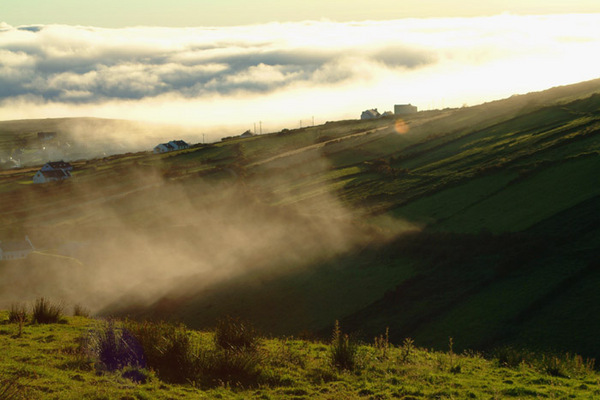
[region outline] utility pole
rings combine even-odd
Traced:
[[[314,116],[312,116],[312,126],[314,126]]]
[[[299,123],[299,128],[302,128],[302,120],[300,120]]]
[[[256,128],[256,124],[254,121],[254,131],[253,131],[255,135],[257,133]]]
[[[203,144],[205,144],[205,133],[202,134],[203,138]]]
[[[261,135],[262,133],[262,121],[259,121],[260,133]]]

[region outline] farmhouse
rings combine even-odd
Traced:
[[[254,135],[250,130],[247,130],[239,136],[242,138],[253,137]]]
[[[162,143],[154,147],[153,151],[155,154],[168,152],[178,150],[186,149],[190,147],[185,141],[181,140],[174,140],[167,143]]]
[[[361,120],[377,119],[378,118],[381,116],[377,109],[375,108],[376,109],[371,109],[363,111],[361,115]]]
[[[28,256],[30,252],[34,250],[34,247],[30,240],[28,236],[25,236],[25,241],[8,241],[6,242],[0,241],[0,260],[5,260],[22,259]]]
[[[72,176],[68,170],[57,169],[59,170],[53,170],[45,171],[41,170],[36,173],[33,178],[33,183],[39,184],[42,183],[46,183],[56,181],[61,181],[69,178]]]

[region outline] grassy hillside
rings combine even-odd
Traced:
[[[222,315],[244,315],[265,332],[278,335],[328,336],[336,318],[345,328],[368,340],[390,327],[390,340],[396,344],[411,336],[419,346],[447,349],[448,337],[453,337],[455,349],[491,350],[507,344],[539,350],[573,351],[591,357],[600,357],[596,343],[600,299],[594,289],[600,283],[597,256],[600,245],[600,180],[600,80],[465,108],[429,111],[407,116],[401,121],[389,117],[371,121],[338,121],[324,125],[226,141],[166,154],[130,153],[75,162],[74,179],[59,184],[32,185],[35,167],[0,171],[0,241],[29,235],[39,251],[25,260],[0,263],[3,282],[0,303],[6,307],[16,298],[30,300],[47,292],[69,301],[86,303],[100,314],[179,320],[194,328],[212,327]],[[66,269],[80,271],[73,278],[62,272],[61,256]],[[16,289],[13,283],[21,278],[33,284]]]
[[[478,353],[460,354],[455,352],[451,341],[446,350],[436,352],[414,347],[409,339],[399,346],[390,345],[384,333],[369,343],[358,344],[340,332],[337,337],[325,342],[306,341],[292,338],[268,339],[252,334],[227,331],[227,327],[250,327],[238,321],[227,322],[210,331],[192,331],[180,326],[160,324],[91,320],[82,316],[61,318],[59,323],[35,324],[29,322],[30,315],[20,329],[18,323],[8,321],[9,312],[0,312],[0,398],[5,399],[239,399],[333,399],[395,398],[414,399],[437,398],[594,398],[599,395],[600,376],[584,358],[566,355],[538,355],[507,349],[487,358]],[[150,341],[158,332],[161,336],[159,342]],[[227,342],[231,339],[243,339],[243,342]],[[225,343],[239,343],[230,347]]]

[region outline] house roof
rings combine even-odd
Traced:
[[[8,241],[6,242],[0,242],[0,249],[4,252],[10,252],[27,250],[31,250],[32,246],[26,241]]]
[[[168,143],[174,144],[180,147],[190,146],[184,141],[182,140],[174,140]]]
[[[56,178],[61,179],[70,177],[69,173],[61,169],[56,169],[58,170],[42,171],[38,171],[46,178]]]
[[[376,110],[378,109],[369,109],[364,111],[363,114],[369,114],[374,117],[376,117],[380,116],[380,113]]]
[[[72,168],[72,166],[70,163],[62,161],[50,162],[46,163],[46,165],[51,167],[54,169],[61,169]]]

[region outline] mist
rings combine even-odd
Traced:
[[[245,285],[268,285],[272,280],[302,270],[373,242],[383,243],[401,232],[419,228],[396,220],[391,228],[381,229],[365,222],[360,211],[350,209],[325,187],[312,187],[319,195],[299,196],[295,186],[298,180],[324,171],[330,166],[317,149],[288,160],[285,169],[269,169],[267,165],[248,170],[236,163],[205,178],[165,179],[165,164],[155,168],[127,163],[120,167],[118,157],[114,162],[92,161],[83,167],[96,172],[109,165],[105,180],[86,181],[83,177],[69,186],[41,187],[29,197],[22,197],[0,216],[5,227],[11,225],[13,236],[28,234],[37,249],[27,259],[5,262],[0,271],[0,307],[7,307],[16,302],[30,302],[40,296],[50,297],[66,304],[81,304],[95,312],[150,306],[173,293],[179,298],[194,295],[222,283],[242,279]],[[25,215],[22,220],[9,220],[16,215]],[[53,204],[47,207],[39,206],[46,201]],[[46,200],[40,203],[41,194]]]

